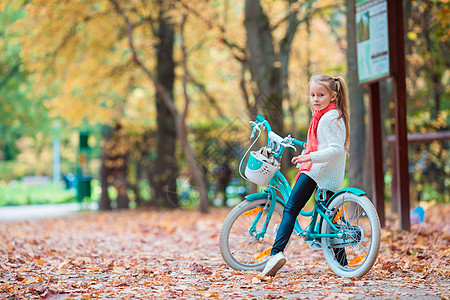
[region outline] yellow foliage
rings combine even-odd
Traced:
[[[63,117],[76,127],[84,121],[92,123],[110,123],[118,120],[125,128],[154,127],[156,118],[154,85],[135,63],[130,50],[126,25],[122,17],[118,15],[109,1],[79,0],[68,1],[50,0],[34,0],[25,5],[26,17],[16,23],[13,29],[20,37],[24,59],[36,85],[34,93],[49,95],[45,103],[53,116]],[[182,112],[185,104],[181,81],[184,74],[181,63],[183,58],[179,45],[180,23],[184,14],[188,14],[184,32],[185,42],[188,53],[188,69],[194,82],[189,81],[188,90],[191,99],[189,121],[199,121],[217,117],[219,112],[230,118],[241,117],[248,118],[241,90],[241,76],[245,77],[247,93],[251,96],[252,86],[250,71],[242,75],[242,65],[234,56],[245,58],[246,34],[244,23],[244,1],[236,0],[211,2],[204,0],[194,1],[182,0],[176,2],[164,1],[166,16],[170,18],[176,34],[174,53],[176,64],[176,74],[174,95],[176,107]],[[294,103],[300,103],[299,122],[307,124],[309,113],[306,104],[306,59],[309,54],[313,72],[324,72],[345,64],[342,50],[329,35],[329,29],[323,20],[313,19],[311,24],[312,34],[308,36],[304,25],[300,24],[292,45],[289,72],[289,93]],[[159,42],[151,25],[158,17],[159,9],[152,4],[138,0],[117,0],[134,25],[133,40],[140,59],[150,71],[156,73],[156,46]],[[263,0],[262,5],[272,27],[281,24],[273,31],[275,51],[279,51],[278,46],[286,31],[285,18],[289,9],[287,1]],[[209,96],[215,100],[217,108],[213,106],[197,84],[202,85]],[[299,1],[291,6],[291,10],[299,9],[301,5]],[[232,49],[223,43],[224,39],[237,47]],[[320,6],[331,5],[333,1],[321,1]]]

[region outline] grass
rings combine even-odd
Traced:
[[[76,197],[75,192],[64,189],[63,185],[52,184],[52,183],[37,185],[27,185],[19,182],[5,183],[0,182],[0,206],[34,205],[35,204],[54,204],[76,202]]]

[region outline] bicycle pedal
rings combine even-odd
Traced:
[[[314,241],[307,241],[307,244],[309,248],[314,250],[318,250],[322,249],[321,243],[320,245],[318,242]]]

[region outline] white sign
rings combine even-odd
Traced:
[[[356,3],[356,12],[355,16],[356,24],[357,65],[358,67],[358,79],[359,83],[365,83],[386,77],[390,74],[389,55],[388,25],[387,0],[358,0]]]

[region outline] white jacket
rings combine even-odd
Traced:
[[[316,182],[319,188],[324,188],[334,192],[340,189],[344,179],[346,160],[345,142],[346,136],[345,124],[342,118],[337,120],[339,113],[336,109],[329,111],[323,115],[319,121],[317,130],[318,150],[310,153],[311,155],[312,166],[309,171],[302,171]]]

